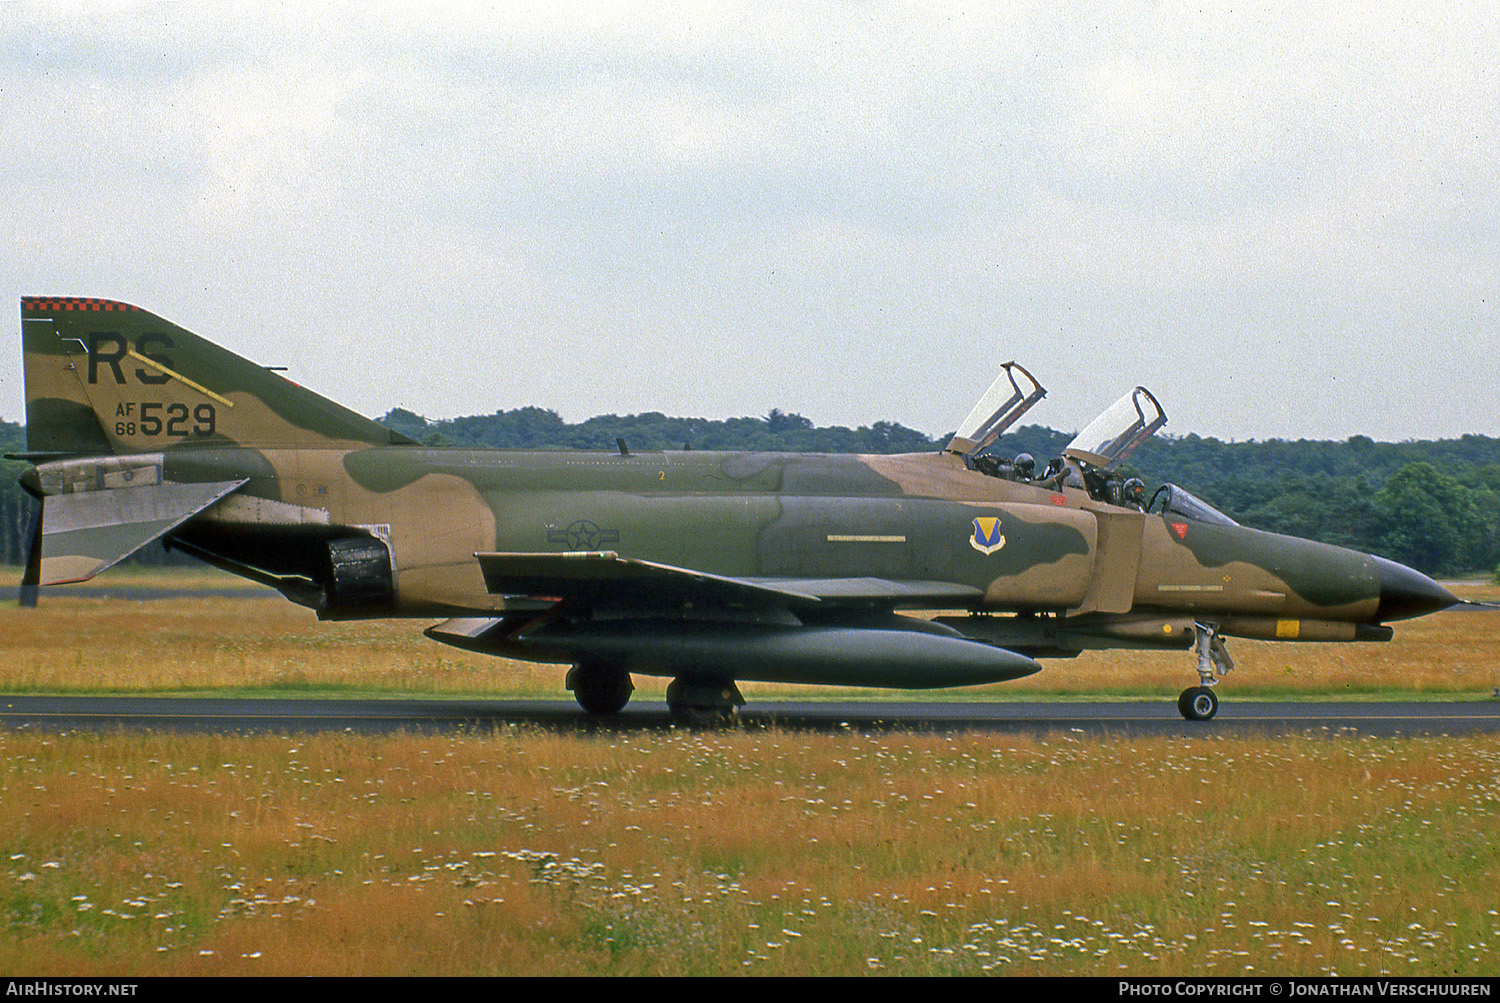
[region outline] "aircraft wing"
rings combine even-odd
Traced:
[[[979,589],[950,582],[902,581],[866,577],[822,579],[788,578],[743,578],[717,575],[648,561],[624,558],[614,551],[581,551],[556,553],[476,553],[488,589],[492,594],[610,602],[626,597],[635,605],[664,605],[688,602],[753,607],[793,607],[845,602],[899,605],[937,599],[961,604],[981,596]]]

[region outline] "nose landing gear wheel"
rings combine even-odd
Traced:
[[[1178,709],[1184,718],[1191,721],[1204,721],[1212,719],[1218,711],[1218,699],[1212,690],[1204,686],[1198,686],[1185,689],[1178,698]]]

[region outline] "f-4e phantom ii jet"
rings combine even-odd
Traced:
[[[669,677],[669,708],[686,721],[724,720],[743,703],[737,680],[906,688],[954,687],[1013,679],[1039,670],[1038,657],[1069,657],[1091,648],[1191,649],[1199,680],[1178,699],[1185,718],[1213,718],[1217,678],[1231,667],[1224,637],[1303,641],[1388,641],[1391,621],[1433,612],[1458,601],[1429,577],[1381,557],[1244,527],[1170,483],[1146,498],[1139,481],[1121,481],[1118,465],[1167,420],[1154,396],[1138,386],[1085,429],[1047,470],[993,456],[991,444],[1046,393],[1023,367],[1010,362],[941,452],[861,456],[690,451],[601,453],[427,448],[135,306],[102,299],[31,297],[22,299],[29,470],[22,483],[42,504],[31,538],[26,586],[87,580],[154,540],[276,589],[326,619],[401,617],[438,620],[425,635],[468,650],[571,666],[565,682],[586,712],[611,715],[626,706],[635,673]]]

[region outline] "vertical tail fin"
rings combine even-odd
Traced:
[[[183,445],[229,445],[309,448],[410,443],[405,437],[138,307],[98,298],[23,297],[21,313],[25,366],[28,447],[32,452],[80,455],[152,452]]]

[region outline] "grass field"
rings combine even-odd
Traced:
[[[508,727],[491,732],[437,736],[92,734],[0,730],[0,974],[311,974],[1302,974],[1495,975],[1500,947],[1500,737],[1377,740],[1322,732],[1287,738],[1150,739],[850,733],[605,731],[589,736]],[[0,608],[0,691],[476,694],[562,696],[560,669],[471,656],[421,639],[417,623],[322,624],[284,601],[205,598],[127,604],[52,594],[34,611]],[[1487,697],[1500,679],[1500,614],[1443,614],[1399,626],[1393,644],[1283,645],[1231,642],[1238,667],[1224,685],[1232,695]],[[1189,655],[1114,653],[1052,663],[1036,678],[965,693],[997,699],[1171,696],[1194,679]]]
[[[12,974],[970,974],[1489,974],[1500,968],[1500,850],[1492,836],[1500,792],[1500,739],[1098,740],[761,732],[561,735],[526,729],[447,737],[89,735],[0,734],[1,972]]]

